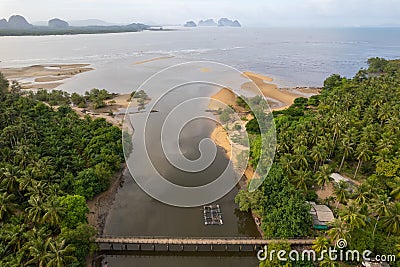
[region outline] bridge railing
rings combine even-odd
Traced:
[[[157,239],[174,239],[195,240],[208,240],[212,239],[219,240],[217,239],[228,240],[275,240],[279,241],[290,240],[309,240],[316,239],[313,237],[301,237],[279,238],[271,238],[243,237],[232,237],[228,236],[222,237],[183,237],[161,236],[119,236],[107,235],[103,235],[101,236],[96,236],[96,238],[103,239],[150,239],[148,240]]]

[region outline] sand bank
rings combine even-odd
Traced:
[[[275,84],[272,83],[273,79],[270,77],[250,72],[245,72],[242,74],[253,82],[247,82],[242,85],[242,89],[250,91],[259,94],[259,90],[267,99],[267,100],[271,99],[273,101],[268,101],[272,110],[277,110],[284,109],[292,104],[296,98],[301,97],[309,97],[313,95],[319,94],[319,90],[316,88],[307,88],[303,87],[291,88],[280,88]],[[258,91],[257,86],[259,89]]]
[[[132,64],[137,65],[138,65],[147,63],[160,60],[174,58],[174,56],[161,56],[163,57],[158,57],[146,60],[135,62]]]
[[[35,65],[26,67],[18,68],[0,68],[0,72],[2,72],[8,80],[15,80],[21,83],[22,89],[36,89],[40,88],[47,89],[53,89],[63,84],[64,80],[75,76],[82,73],[93,70],[90,66],[90,64],[53,64],[49,65]],[[61,82],[54,82],[59,81]]]
[[[247,82],[242,85],[242,89],[251,91],[255,93],[259,93],[259,91],[252,82],[254,82],[261,91],[261,92],[268,100],[269,98],[274,101],[269,101],[271,110],[277,110],[284,109],[293,104],[294,100],[299,97],[309,97],[318,94],[319,90],[316,88],[289,88],[281,89],[276,85],[270,82],[274,80],[270,77],[250,72],[244,72],[243,75],[253,81],[251,82]],[[242,112],[243,108],[236,105],[236,96],[231,90],[224,88],[210,98],[218,101],[211,101],[210,100],[209,108],[215,110],[222,108],[226,105],[232,106],[238,112]],[[229,157],[231,156],[232,146],[227,133],[223,126],[217,125],[211,134],[211,138],[216,144],[224,149]],[[249,165],[244,173],[248,182],[255,174],[256,176],[254,169]],[[248,121],[253,118],[251,117],[247,116]]]

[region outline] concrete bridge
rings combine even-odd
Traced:
[[[250,238],[228,237],[125,237],[104,236],[95,238],[95,242],[99,245],[100,250],[105,251],[113,250],[120,251],[136,251],[185,252],[198,252],[202,251],[207,252],[250,252],[257,251],[265,245],[282,241],[286,242],[292,245],[312,245],[314,240],[305,238],[295,239],[264,239]]]

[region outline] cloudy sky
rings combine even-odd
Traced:
[[[16,14],[23,14],[30,22],[47,20],[56,17],[68,20],[75,20],[93,18],[119,23],[137,22],[167,24],[181,24],[188,20],[198,20],[204,18],[214,18],[227,17],[240,20],[241,23],[247,26],[346,26],[393,25],[400,25],[400,0],[117,0],[111,1],[97,0],[0,0],[0,18]]]

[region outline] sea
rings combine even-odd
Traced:
[[[367,67],[367,59],[373,57],[383,57],[389,59],[400,58],[400,28],[252,28],[248,27],[236,28],[206,27],[191,28],[173,27],[171,31],[148,31],[132,33],[50,36],[0,37],[0,68],[9,67],[23,67],[32,65],[49,64],[89,63],[95,70],[68,79],[59,89],[82,93],[93,88],[103,88],[118,93],[127,93],[136,89],[151,76],[165,68],[181,63],[192,61],[212,61],[228,65],[240,71],[251,71],[272,77],[277,84],[282,87],[308,86],[313,87],[322,86],[324,79],[334,73],[351,78],[361,68]]]

